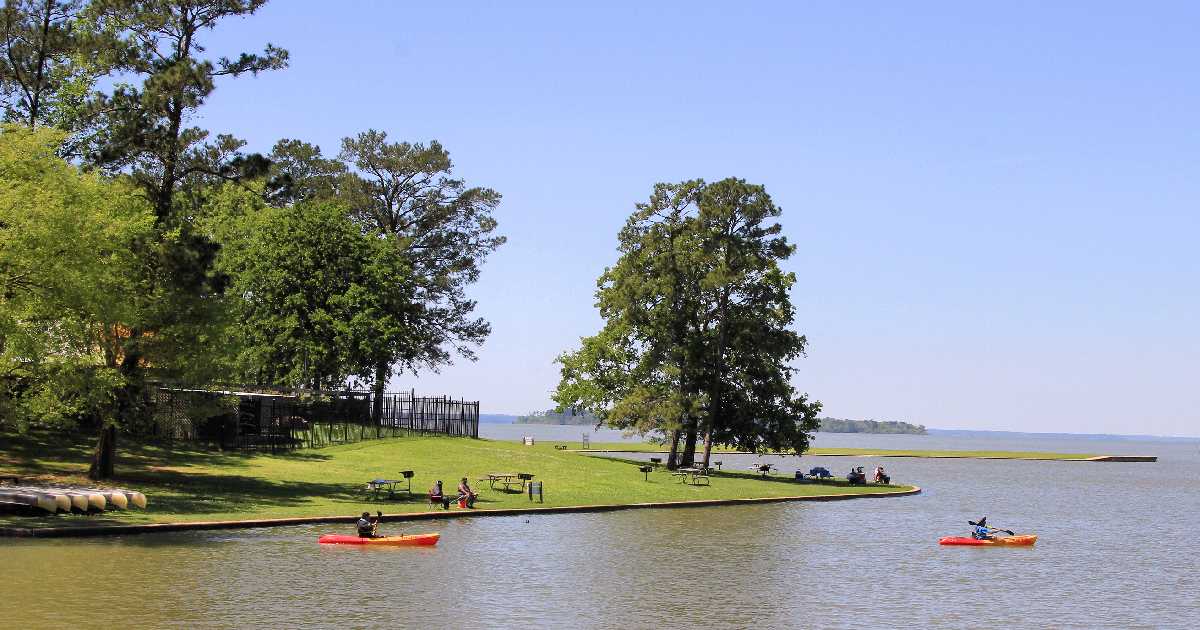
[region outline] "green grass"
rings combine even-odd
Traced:
[[[1097,457],[1097,455],[1030,451],[991,451],[981,450],[963,451],[941,450],[907,450],[856,448],[811,448],[804,455],[819,456],[865,456],[888,457],[951,458],[1069,460]],[[592,443],[589,450],[598,451],[606,450],[630,452],[665,452],[665,446],[648,443],[621,442],[619,443]],[[714,453],[724,453],[737,452],[731,448],[714,448]],[[565,443],[573,449],[578,447],[572,443]]]
[[[550,442],[530,447],[511,442],[443,437],[409,437],[375,440],[278,455],[223,453],[184,447],[172,448],[127,441],[120,443],[116,478],[108,485],[141,491],[149,497],[148,509],[98,514],[33,517],[0,516],[0,526],[38,527],[348,515],[366,510],[390,513],[427,511],[427,489],[439,478],[450,492],[461,477],[467,476],[480,495],[477,510],[530,507],[526,495],[491,490],[476,480],[489,472],[534,473],[535,480],[544,482],[545,506],[602,505],[689,500],[893,492],[908,490],[909,486],[847,486],[842,482],[800,483],[782,475],[762,479],[748,472],[717,472],[708,487],[681,484],[662,469],[650,474],[648,483],[638,469],[639,463],[555,450]],[[46,434],[0,435],[0,472],[49,481],[94,485],[85,478],[92,440]],[[365,482],[377,478],[397,478],[400,470],[414,470],[413,498],[375,499],[365,492]]]

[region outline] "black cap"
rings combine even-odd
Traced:
[[[362,515],[363,518],[369,518],[370,515],[369,512],[363,512]]]

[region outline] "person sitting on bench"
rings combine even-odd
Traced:
[[[847,480],[850,485],[866,484],[866,479],[861,467],[857,469],[853,468],[847,475]]]
[[[363,512],[362,515],[356,522],[357,531],[360,538],[378,538],[377,531],[379,521],[382,516],[382,512],[377,512],[377,518],[371,519],[369,512]]]
[[[476,498],[476,493],[470,488],[467,477],[463,477],[458,487],[459,494],[458,499],[460,506],[464,506],[468,508],[473,508]]]
[[[876,468],[874,475],[874,483],[879,484],[890,484],[890,477],[884,472],[884,468],[880,466]]]
[[[437,480],[429,492],[429,501],[431,504],[442,503],[444,510],[449,508],[450,499],[444,496],[442,488],[443,488],[441,480]]]

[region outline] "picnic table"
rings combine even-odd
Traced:
[[[389,499],[395,496],[396,485],[405,481],[404,479],[375,479],[367,482],[367,489],[374,492],[375,498],[379,498],[380,490],[387,489]]]
[[[487,482],[493,491],[497,483],[503,486],[506,492],[513,486],[520,486],[520,491],[524,491],[526,482],[531,482],[534,475],[527,473],[489,473],[485,477],[480,478],[480,482]]]
[[[688,467],[676,469],[671,475],[680,477],[682,483],[691,483],[694,485],[699,485],[699,481],[703,479],[706,485],[710,485],[710,481],[707,469],[700,467]]]

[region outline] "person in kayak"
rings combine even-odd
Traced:
[[[356,522],[357,531],[360,538],[378,538],[377,529],[379,521],[382,516],[382,512],[377,512],[377,518],[371,519],[369,512],[363,512],[361,517]]]
[[[968,521],[971,524],[975,526],[975,528],[972,534],[972,538],[979,540],[989,540],[993,539],[992,533],[999,530],[992,529],[986,525],[986,516],[980,519],[977,523]]]
[[[476,498],[476,493],[469,487],[468,480],[465,476],[461,481],[458,487],[459,496],[458,499],[461,505],[465,502],[466,508],[473,508]]]

